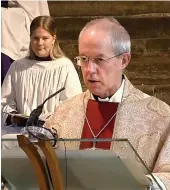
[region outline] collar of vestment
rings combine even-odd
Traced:
[[[52,60],[50,56],[50,55],[46,57],[39,57],[35,55],[35,60],[40,61],[51,61]]]

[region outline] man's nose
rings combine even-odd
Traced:
[[[96,63],[95,65],[94,60],[89,59],[88,66],[88,71],[92,73],[95,73],[96,71]]]

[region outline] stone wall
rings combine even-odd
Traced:
[[[74,56],[78,55],[78,47],[77,43],[78,35],[82,27],[90,20],[98,16],[114,16],[127,30],[131,36],[132,44],[132,57],[131,62],[127,68],[126,74],[133,84],[138,88],[151,95],[153,95],[165,101],[170,105],[170,2],[166,1],[152,1],[148,2],[144,1],[128,1],[130,2],[120,1],[54,1],[49,2],[50,14],[55,17],[58,28],[57,35],[62,48],[68,57],[73,60]],[[85,90],[85,88],[82,80],[82,84]],[[81,77],[79,70],[78,71]]]

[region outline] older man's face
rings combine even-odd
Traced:
[[[106,61],[102,61],[102,59],[107,59],[112,57],[115,56],[115,55],[112,48],[111,41],[109,36],[106,32],[98,30],[92,29],[88,29],[82,33],[79,39],[79,55],[88,57],[90,59],[86,62],[82,62],[81,65],[82,72],[85,84],[92,94],[94,94],[103,98],[111,95],[115,93],[120,86],[121,85],[122,71],[123,70],[121,66],[122,64],[122,58],[115,57]],[[92,59],[94,58],[100,58],[98,59]]]

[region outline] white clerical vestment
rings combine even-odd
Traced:
[[[117,111],[116,117],[114,123],[114,128],[112,138],[127,138],[136,150],[147,166],[153,173],[153,174],[159,182],[163,189],[170,190],[170,108],[167,104],[156,98],[148,95],[135,88],[125,76],[125,81],[123,89],[121,101],[118,106]],[[83,93],[72,98],[61,105],[57,108],[55,113],[47,121],[45,125],[50,128],[52,127],[56,129],[60,138],[81,138],[82,136],[84,126],[87,115],[86,114],[88,103],[91,98],[91,95],[89,91]],[[69,142],[65,144],[67,149],[77,149],[81,148],[80,142]],[[111,143],[110,149],[115,151],[124,152],[125,147]],[[64,147],[62,142],[57,144],[57,148],[64,148]]]

